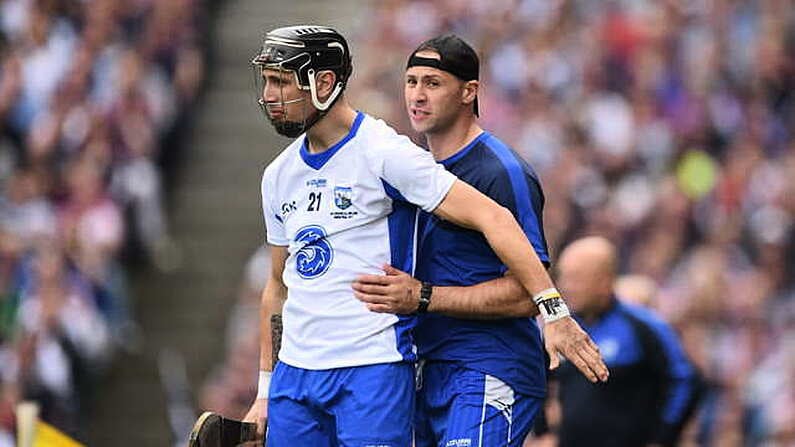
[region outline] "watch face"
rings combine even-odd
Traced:
[[[429,305],[432,292],[432,286],[427,283],[422,283],[420,292],[419,303],[417,313],[425,313]]]
[[[427,283],[423,283],[421,288],[420,295],[420,299],[429,300],[432,292],[432,287],[431,285]]]
[[[417,311],[419,313],[425,313],[430,303],[430,300],[424,297],[420,297],[419,301],[419,305]]]

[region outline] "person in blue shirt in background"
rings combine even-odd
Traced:
[[[675,446],[685,424],[698,402],[702,387],[698,372],[688,359],[674,330],[650,309],[620,300],[613,291],[617,268],[616,248],[606,239],[595,235],[574,241],[563,250],[556,265],[558,284],[571,304],[575,317],[598,345],[611,374],[609,383],[594,385],[582,379],[572,365],[564,363],[555,374],[559,384],[559,400],[562,413],[559,431],[559,447],[591,445],[625,447]]]
[[[417,447],[521,446],[546,393],[545,346],[554,369],[558,363],[558,352],[570,359],[591,382],[607,380],[608,373],[596,346],[569,315],[565,303],[554,287],[529,297],[489,246],[485,236],[423,212],[419,218],[417,262],[413,277],[390,266],[384,266],[386,275],[363,275],[353,285],[355,293],[372,311],[405,314],[419,312],[419,321],[414,334],[422,364],[418,371],[415,441]],[[424,134],[433,157],[453,173],[512,212],[538,255],[526,261],[549,266],[549,257],[541,219],[544,199],[539,180],[530,166],[498,138],[477,126],[479,62],[476,52],[458,36],[448,35],[426,40],[409,56],[404,87],[406,105],[413,129]],[[545,319],[544,347],[535,318],[539,310]]]

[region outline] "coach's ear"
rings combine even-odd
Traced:
[[[322,102],[326,101],[334,89],[336,82],[336,76],[334,72],[330,70],[319,71],[315,78],[317,95],[318,99]]]
[[[461,95],[461,99],[463,104],[468,105],[472,104],[477,96],[479,88],[479,81],[475,80],[472,80],[464,82]]]

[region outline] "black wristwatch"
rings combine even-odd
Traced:
[[[420,290],[419,303],[417,310],[417,313],[420,314],[426,313],[429,306],[432,294],[432,290],[433,286],[429,283],[423,282]]]

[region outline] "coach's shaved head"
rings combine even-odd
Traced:
[[[573,242],[562,251],[557,264],[558,278],[557,282],[562,292],[574,311],[586,319],[602,313],[610,304],[613,292],[613,285],[617,270],[617,253],[614,245],[604,237],[593,236],[580,239]]]

